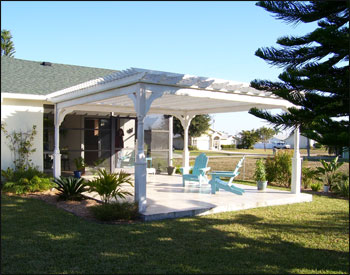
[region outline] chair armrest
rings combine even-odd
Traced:
[[[210,170],[212,168],[208,167],[205,167],[207,168],[200,168],[199,170],[206,172]]]
[[[211,173],[208,173],[213,176],[220,177],[232,177],[236,175],[232,172],[216,171],[215,171]]]

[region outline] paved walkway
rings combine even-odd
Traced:
[[[268,189],[265,191],[258,191],[256,187],[252,186],[237,184],[237,187],[243,188],[246,192],[241,196],[222,190],[214,194],[210,194],[210,185],[206,184],[201,186],[197,183],[186,183],[186,187],[182,187],[182,177],[179,175],[170,176],[166,175],[153,175],[149,174],[147,181],[147,205],[146,209],[142,214],[145,221],[200,215],[204,215],[228,211],[235,211],[252,208],[276,205],[279,205],[312,201],[312,195],[303,193],[296,195],[289,192],[272,189]],[[86,194],[96,199],[99,199],[98,194]],[[129,191],[133,193],[133,188],[125,186]],[[133,201],[133,197],[128,197],[127,200]]]

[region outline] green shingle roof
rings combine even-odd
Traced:
[[[59,90],[91,80],[108,75],[117,71],[117,70],[104,69],[63,64],[51,63],[51,66],[45,66],[41,65],[42,62],[23,60],[5,56],[1,56],[1,93],[15,93],[28,94],[45,95]]]

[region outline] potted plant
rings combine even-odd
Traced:
[[[174,175],[175,171],[175,168],[177,167],[172,166],[168,166],[167,169],[168,175]]]
[[[343,165],[343,163],[342,162],[338,162],[338,156],[331,161],[332,162],[327,162],[324,160],[320,160],[322,167],[318,167],[316,168],[319,176],[318,180],[323,182],[324,184],[324,192],[328,193],[326,192],[332,191],[332,188],[335,183],[339,177],[340,174],[337,171],[339,167]]]
[[[80,157],[79,158],[75,158],[74,160],[76,168],[76,170],[74,172],[74,177],[76,178],[80,178],[85,172],[85,162],[84,158]]]
[[[254,177],[257,183],[257,186],[258,190],[265,190],[267,186],[266,175],[265,166],[263,160],[264,159],[260,159],[256,161],[256,167]]]

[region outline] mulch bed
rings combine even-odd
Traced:
[[[96,200],[86,197],[84,199],[77,201],[69,200],[65,201],[59,199],[57,190],[49,190],[41,192],[36,192],[19,195],[12,193],[4,193],[9,196],[14,196],[26,198],[30,198],[39,199],[44,201],[49,204],[56,206],[56,207],[64,210],[84,219],[88,221],[104,224],[128,224],[137,223],[141,220],[121,220],[105,222],[99,220],[94,217],[89,208],[97,205],[101,205],[102,203]]]

